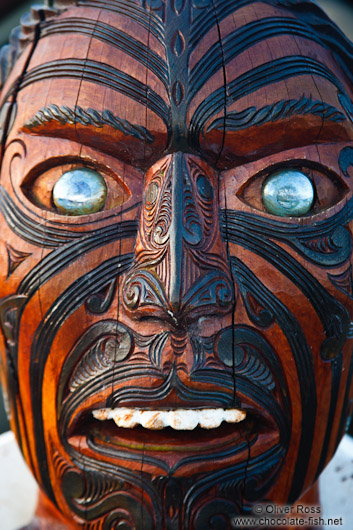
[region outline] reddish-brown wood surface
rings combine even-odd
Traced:
[[[288,2],[92,0],[33,12],[33,24],[27,23],[22,53],[15,60],[1,89],[2,120],[0,281],[1,377],[7,393],[11,423],[25,458],[42,490],[34,528],[82,528],[93,530],[119,527],[149,530],[229,529],[234,516],[250,512],[253,504],[270,501],[280,504],[295,503],[314,483],[342,437],[352,402],[352,218],[353,112],[350,44],[315,6],[306,1],[288,8]],[[240,409],[247,418],[238,424],[226,423],[212,429],[126,428],[93,418],[93,410],[125,408],[154,411]],[[75,173],[81,168],[97,171],[105,181],[107,196],[103,208],[94,214],[64,215],[53,203],[53,187],[71,169]],[[282,216],[269,212],[263,200],[264,183],[272,174],[290,169],[305,175],[314,188],[314,205],[304,216]]]

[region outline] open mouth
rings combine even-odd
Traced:
[[[119,407],[114,409],[104,408],[95,409],[78,416],[78,421],[70,428],[68,434],[69,443],[80,451],[87,443],[91,450],[105,453],[107,450],[112,456],[114,451],[118,451],[147,452],[157,454],[164,458],[175,460],[180,453],[180,458],[201,453],[206,454],[213,454],[228,447],[242,446],[264,434],[264,424],[260,427],[253,415],[239,409],[208,408],[196,409],[179,408],[164,410]],[[268,425],[265,430],[269,435]]]
[[[232,424],[243,422],[246,418],[246,413],[239,409],[208,408],[200,409],[186,409],[158,410],[147,410],[135,408],[121,407],[112,409],[106,408],[95,410],[92,413],[94,418],[101,421],[113,420],[118,427],[130,429],[134,428],[139,425],[146,429],[153,430],[161,430],[169,427],[174,430],[181,431],[191,431],[198,427],[209,430],[218,428],[223,422]]]
[[[235,465],[248,459],[250,448],[254,457],[270,447],[275,447],[279,442],[279,431],[271,416],[261,414],[253,407],[239,408],[203,407],[186,408],[174,406],[170,407],[146,408],[140,403],[129,407],[104,408],[97,403],[96,407],[89,406],[74,415],[74,421],[65,430],[69,453],[73,450],[76,458],[80,459],[82,454],[86,458],[124,467],[129,462],[129,470],[139,471],[143,462],[144,469],[152,474],[165,473],[175,473],[175,476],[190,476],[194,473],[196,464],[198,472],[208,472],[211,465],[222,466]]]

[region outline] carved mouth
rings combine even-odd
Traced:
[[[122,407],[117,409],[96,409],[79,415],[74,423],[67,432],[69,443],[81,451],[87,443],[93,451],[106,452],[105,448],[110,447],[109,451],[120,450],[148,452],[167,455],[176,455],[180,453],[180,457],[202,453],[213,453],[222,448],[246,445],[250,440],[254,441],[265,434],[271,438],[278,439],[278,432],[274,432],[270,425],[261,421],[253,415],[237,409],[188,409],[148,410],[133,408]],[[182,425],[175,423],[175,429],[170,425],[161,427],[161,423],[171,423],[179,414],[186,418],[186,413],[203,422],[202,416],[206,425],[207,415],[218,410],[222,412],[213,414],[216,418],[218,425],[213,420],[213,427],[202,427],[199,423],[191,429],[191,422],[186,423],[185,418]],[[130,427],[124,427],[117,425],[113,418],[116,411],[120,411],[120,420],[130,422]],[[135,417],[133,422],[125,417],[124,410],[131,411]],[[238,421],[228,422],[220,418],[229,413],[228,419],[235,419],[238,415]],[[142,422],[136,422],[139,416]],[[229,417],[234,414],[235,418]]]
[[[95,419],[102,421],[113,420],[118,427],[131,429],[139,425],[146,429],[155,430],[160,430],[170,426],[173,430],[184,431],[182,430],[190,431],[198,427],[209,430],[218,428],[223,422],[228,423],[239,423],[245,420],[246,416],[245,412],[239,409],[227,409],[219,408],[157,410],[147,410],[135,408],[119,407],[112,409],[107,408],[95,410],[92,413]]]
[[[140,472],[142,463],[152,473],[172,473],[176,476],[191,476],[195,471],[195,464],[199,472],[208,472],[215,462],[218,466],[233,465],[245,461],[251,447],[252,455],[261,454],[270,447],[276,447],[280,442],[280,432],[272,417],[261,413],[249,404],[242,408],[198,407],[163,406],[155,409],[144,407],[141,403],[128,407],[106,408],[97,403],[95,407],[89,406],[75,414],[73,423],[65,430],[68,452],[74,451],[77,459],[81,456],[124,467],[128,464],[131,471]]]

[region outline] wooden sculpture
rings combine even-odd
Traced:
[[[298,0],[63,0],[34,8],[1,54],[1,229],[0,276],[1,369],[11,423],[24,457],[42,489],[34,528],[170,530],[228,529],[235,514],[250,513],[254,502],[293,503],[311,487],[337,447],[351,412],[353,282],[352,278],[353,46],[315,4]]]

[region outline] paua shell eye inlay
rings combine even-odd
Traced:
[[[311,209],[314,202],[314,189],[311,180],[303,173],[296,169],[282,169],[271,174],[265,181],[262,190],[262,196],[264,205],[267,211],[272,214],[285,217],[288,216],[301,216],[307,214]]]
[[[199,176],[197,180],[197,188],[200,195],[203,199],[209,201],[213,199],[213,188],[208,179],[204,176]]]
[[[63,214],[75,216],[89,214],[97,212],[103,208],[107,194],[106,184],[102,176],[94,170],[89,168],[77,168],[66,172],[59,178],[54,187],[52,193],[53,201],[58,211]]]

